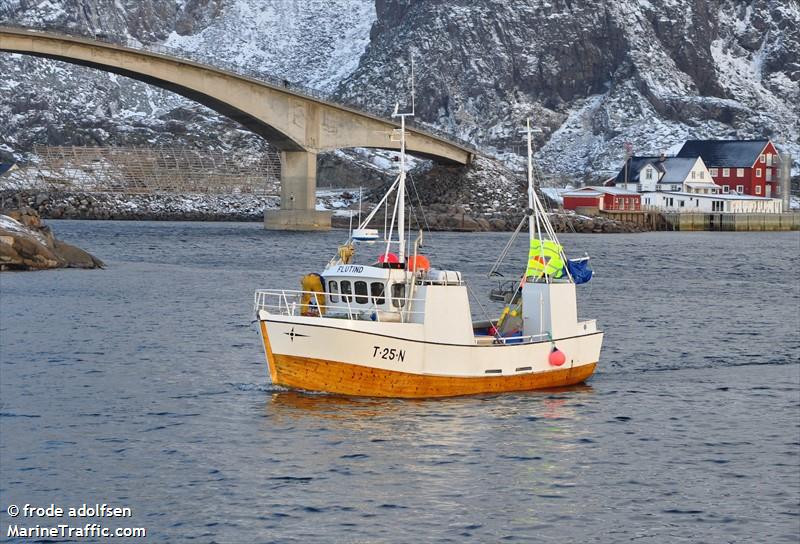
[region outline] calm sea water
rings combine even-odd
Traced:
[[[266,232],[257,224],[53,222],[57,234],[106,260],[108,270],[2,274],[0,282],[0,529],[6,538],[8,504],[73,505],[105,503],[132,508],[132,518],[104,524],[147,528],[149,541],[244,542],[798,542],[800,526],[800,233],[667,233],[563,236],[573,254],[591,253],[598,276],[580,289],[580,315],[597,318],[607,333],[599,370],[587,385],[563,391],[420,401],[349,399],[285,391],[271,386],[250,308],[256,287],[297,288],[300,275],[321,268],[343,233],[299,234]],[[428,239],[433,260],[463,270],[476,293],[485,293],[491,284],[484,276],[507,239],[503,234],[433,234]],[[514,261],[521,268],[525,252],[520,244]],[[487,313],[499,310],[484,299]]]

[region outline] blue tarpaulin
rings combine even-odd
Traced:
[[[5,173],[11,169],[14,165],[14,163],[4,163],[0,162],[0,175],[4,174]]]
[[[573,279],[575,284],[581,284],[589,282],[593,275],[588,256],[580,259],[568,260],[566,264],[566,268]]]

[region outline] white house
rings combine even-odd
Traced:
[[[669,157],[663,155],[659,157],[631,157],[617,176],[614,181],[615,186],[641,192],[666,191],[678,191],[702,194],[714,194],[720,192],[720,188],[715,184],[711,175],[700,157],[687,158]]]
[[[641,204],[643,209],[651,207],[671,212],[700,213],[780,213],[782,209],[782,200],[748,195],[728,194],[716,194],[678,191],[672,192],[656,191],[642,194],[642,200]]]

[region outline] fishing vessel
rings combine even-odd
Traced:
[[[504,306],[496,319],[472,320],[468,286],[459,271],[437,268],[423,253],[421,234],[411,243],[406,223],[406,184],[405,127],[407,114],[394,110],[399,121],[400,156],[398,176],[378,204],[353,233],[367,228],[378,209],[393,210],[381,253],[363,258],[350,236],[321,272],[302,276],[302,290],[269,289],[256,291],[254,305],[272,383],[290,388],[346,395],[409,398],[441,397],[562,387],[583,382],[592,375],[598,362],[603,336],[595,321],[577,318],[576,284],[592,276],[585,259],[568,261],[533,185],[530,122],[528,126],[528,208],[525,220],[529,234],[528,266],[504,298]]]

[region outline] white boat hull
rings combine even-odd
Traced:
[[[272,382],[286,387],[350,395],[396,397],[436,397],[560,387],[582,382],[591,376],[599,357],[603,333],[591,330],[582,335],[548,341],[496,345],[487,337],[485,342],[468,344],[441,343],[424,337],[424,328],[410,323],[391,323],[316,317],[277,315],[260,310],[259,319]],[[566,355],[565,364],[557,367],[548,363],[553,344]]]

